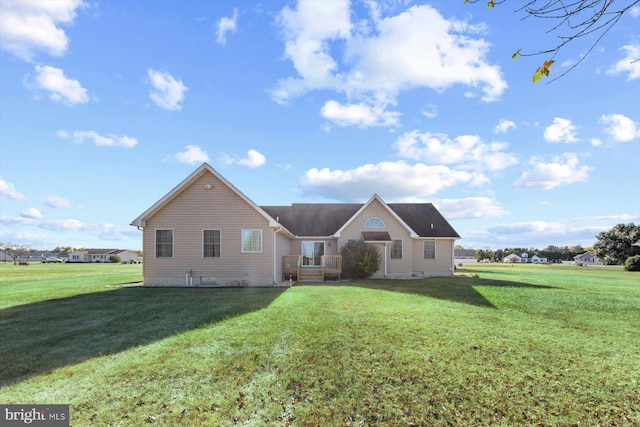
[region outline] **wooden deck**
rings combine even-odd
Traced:
[[[301,266],[301,256],[297,255],[285,255],[282,261],[283,280],[288,281],[308,282],[317,281],[323,281],[327,278],[340,278],[342,266],[340,255],[326,255],[322,256],[322,266]]]

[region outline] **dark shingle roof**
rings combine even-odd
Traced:
[[[421,237],[454,237],[459,238],[460,236],[440,213],[432,203],[389,203],[388,206],[414,231]]]
[[[260,206],[264,211],[296,236],[330,236],[336,233],[364,204],[324,204],[294,204],[290,206]],[[431,203],[392,203],[387,205],[414,231],[421,237],[449,237],[460,238],[458,234]]]
[[[383,231],[364,231],[362,232],[363,240],[366,242],[375,242],[390,241],[392,240],[390,235],[389,232]]]
[[[300,236],[328,236],[332,235],[340,229],[364,204],[293,204],[290,206],[261,206],[262,209],[275,219],[287,229],[295,235]]]

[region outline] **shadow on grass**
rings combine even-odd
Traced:
[[[497,308],[474,288],[478,286],[519,288],[555,289],[550,286],[528,284],[520,282],[464,277],[437,277],[421,279],[401,280],[378,280],[356,281],[343,284],[353,286],[396,292],[414,294],[448,301],[464,303],[480,307]]]
[[[259,310],[271,304],[287,288],[258,288],[198,289],[129,287],[110,291],[86,294],[14,307],[0,310],[0,387],[61,367],[85,361],[94,357],[120,352],[129,348],[146,344],[205,325],[221,321],[232,316]]]

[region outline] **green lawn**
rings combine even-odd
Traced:
[[[91,277],[38,279],[13,276],[31,267],[1,266],[0,309],[0,403],[70,403],[73,426],[105,425],[244,425],[248,426],[429,425],[640,425],[640,274],[609,267],[478,265],[457,270],[466,277],[392,281],[343,282],[325,286],[295,286],[291,288],[218,289],[152,289],[118,285],[118,264]],[[42,275],[47,272],[66,265],[43,266]],[[136,281],[123,274],[120,284]]]

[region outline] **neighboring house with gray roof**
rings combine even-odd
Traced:
[[[574,256],[574,261],[576,265],[584,266],[587,265],[603,265],[603,262],[598,258],[590,251]]]
[[[367,203],[297,203],[287,206],[258,206],[205,162],[173,189],[131,223],[143,231],[143,270],[145,286],[200,286],[233,285],[256,286],[276,283],[285,280],[322,280],[330,276],[339,277],[341,266],[340,249],[350,240],[361,239],[377,247],[381,255],[381,265],[374,277],[401,278],[431,276],[449,276],[453,274],[453,246],[458,234],[431,203],[386,203],[376,194]]]
[[[117,253],[119,251],[116,249],[95,249],[83,249],[72,251],[69,255],[69,262],[76,263],[105,263],[110,262],[109,257]]]

